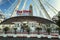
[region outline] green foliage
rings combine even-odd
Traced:
[[[60,28],[60,18],[56,23]]]
[[[22,29],[28,28],[28,24],[27,26],[25,22],[24,24],[23,22]]]
[[[60,17],[60,10],[58,13],[58,17]]]
[[[3,28],[4,31],[8,31],[9,29],[9,27],[7,27]]]
[[[59,36],[60,34],[60,27],[59,27],[55,29],[59,31]]]
[[[60,10],[58,13],[58,21],[56,23],[60,28]]]
[[[29,35],[30,33],[30,27],[27,27],[29,26],[25,24],[27,23],[23,23],[22,28],[23,29],[27,31],[28,33]]]
[[[60,30],[60,27],[59,27],[57,28],[56,29],[56,30]]]
[[[59,35],[60,35],[60,10],[58,13],[58,21],[56,23],[59,27],[57,28],[55,28],[59,31]]]
[[[16,35],[17,30],[16,32],[17,28],[14,28],[14,32]]]
[[[46,30],[50,36],[51,28],[47,28]]]
[[[17,28],[14,28],[14,30],[17,30]]]
[[[9,29],[9,27],[5,27],[4,29],[3,27],[3,31],[5,32],[5,35]]]
[[[29,35],[30,33],[30,28],[29,26],[26,30],[28,33]]]
[[[39,31],[43,29],[39,27],[36,28],[36,29],[38,33],[39,34],[40,34]]]
[[[37,27],[36,30],[42,30],[42,28]]]

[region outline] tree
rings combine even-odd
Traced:
[[[49,36],[50,34],[51,30],[52,29],[48,27],[46,30],[48,33]]]
[[[60,34],[60,27],[59,27],[55,29],[59,31],[59,36]]]
[[[38,33],[39,34],[40,34],[39,31],[43,29],[39,27],[36,27],[36,29]]]
[[[27,24],[26,32],[27,31],[29,35],[30,33],[30,29]]]
[[[58,19],[59,19],[56,23],[60,28],[60,17],[58,15]]]
[[[9,29],[9,27],[7,27],[3,28],[3,29],[5,33],[6,34]]]
[[[16,35],[17,32],[17,30],[16,32],[17,28],[14,28],[14,32]]]
[[[59,36],[60,34],[60,19],[59,19],[56,24],[59,26],[57,29],[59,32]]]
[[[21,29],[23,29],[23,33],[25,29],[28,33],[29,35],[30,33],[30,29],[26,23],[22,23],[24,24],[20,26],[22,26]]]
[[[60,10],[58,13],[58,21],[56,23],[60,28]]]
[[[24,24],[20,26],[22,26],[21,29],[23,29],[23,33],[25,29],[25,28],[29,27],[25,24],[27,23],[22,23]]]
[[[59,36],[60,35],[60,10],[58,13],[58,21],[56,23],[59,27],[57,28],[59,32]]]
[[[50,24],[46,24],[46,31],[48,34],[49,36],[51,31]]]

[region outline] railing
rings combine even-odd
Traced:
[[[33,34],[1,34],[0,36],[7,37],[7,36],[18,37],[35,37],[39,38],[43,37],[52,38],[52,37],[56,38],[60,38],[60,36],[58,35],[47,35],[39,34],[41,35]]]
[[[52,38],[53,37],[60,38],[60,34],[59,36],[58,33],[50,33],[50,35],[47,34],[49,33],[43,32],[39,32],[39,34],[36,32],[30,32],[30,34],[27,33],[29,32],[17,32],[15,35],[14,32],[7,32],[7,34],[4,34],[4,32],[0,32],[0,36],[7,37],[8,36],[19,37],[25,37],[23,36],[28,37],[38,37],[36,38],[45,37]]]
[[[16,32],[16,34],[28,34],[28,32]],[[49,35],[48,34],[47,32],[39,32],[39,34]],[[53,34],[57,34],[58,36],[58,32],[50,32],[51,36]],[[38,34],[38,32],[29,32],[29,34]],[[14,34],[14,32],[7,32],[7,34]],[[0,32],[0,34],[1,34],[5,32]]]

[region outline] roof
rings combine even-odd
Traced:
[[[33,16],[16,16],[18,17],[14,17],[7,19],[0,23],[3,24],[11,24],[13,22],[19,22],[28,20],[29,21],[36,21],[40,23],[47,24],[55,23],[47,19],[39,17]]]

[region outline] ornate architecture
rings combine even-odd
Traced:
[[[22,13],[22,15],[20,15],[19,16],[17,15],[17,9],[19,12],[20,13],[20,10],[18,10],[19,6],[21,2],[21,0],[18,0],[18,2],[12,13],[11,18],[9,18],[0,23],[0,26],[1,28],[0,28],[1,29],[0,31],[1,31],[1,33],[3,33],[4,34],[5,33],[6,34],[7,33],[8,35],[1,35],[5,37],[7,36],[13,36],[13,37],[17,37],[18,35],[19,37],[38,37],[39,39],[40,37],[46,37],[47,36],[48,38],[51,38],[51,37],[56,37],[56,36],[51,36],[52,34],[53,33],[56,32],[56,34],[58,35],[58,31],[56,31],[56,29],[58,26],[51,19],[47,11],[46,10],[43,5],[41,0],[38,0],[40,5],[39,6],[40,6],[41,10],[39,10],[39,13],[41,11],[43,12],[43,14],[45,14],[46,17],[37,17],[37,16],[33,16],[33,11],[34,11],[33,8],[32,4],[29,7],[30,12],[28,13],[28,16],[27,13],[24,13],[24,12],[28,12],[28,11],[24,10],[25,7],[26,5],[27,0],[24,3],[23,7],[22,7],[21,11],[23,11]],[[4,16],[0,15],[2,19],[4,19]],[[34,5],[36,8],[38,8],[37,5],[35,6],[35,4]],[[35,2],[35,0],[33,0]],[[40,34],[42,34],[41,36]],[[31,35],[28,35],[31,34]],[[38,35],[35,35],[38,34]],[[50,33],[50,32],[52,32]],[[23,10],[24,10],[24,11]],[[42,13],[41,14],[42,14]],[[50,28],[50,29],[49,29]],[[17,35],[16,35],[17,34]],[[51,34],[51,35],[50,35]],[[48,36],[47,35],[48,35]]]

